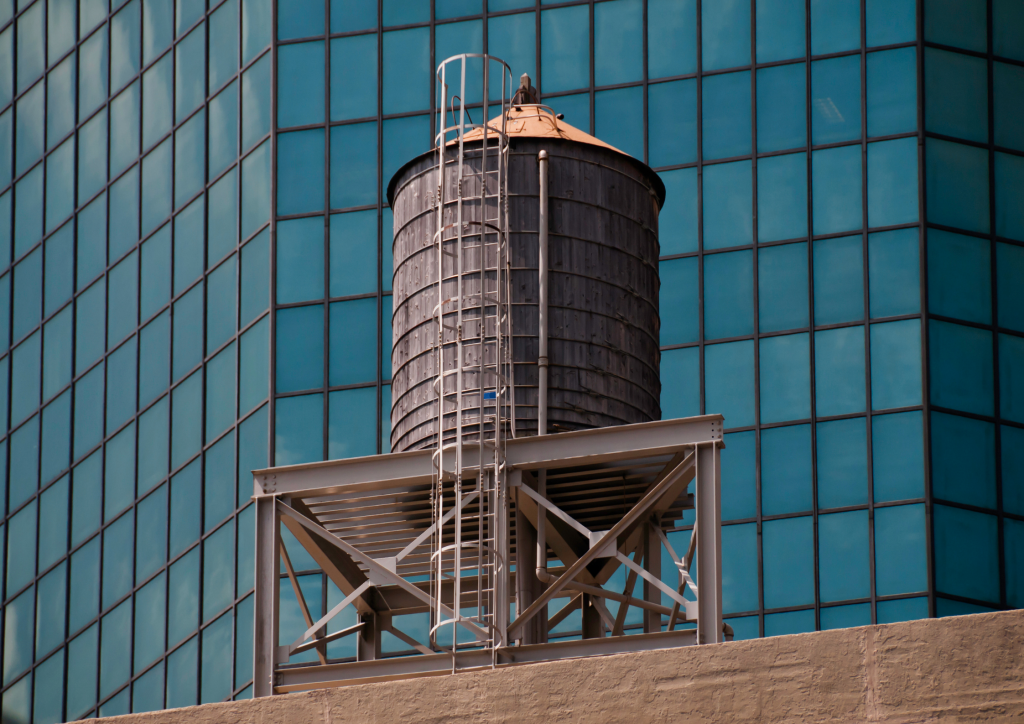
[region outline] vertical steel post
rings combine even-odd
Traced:
[[[721,544],[720,451],[717,443],[697,445],[697,468],[695,477],[697,542],[696,551],[697,560],[698,610],[697,634],[699,644],[723,642],[723,624],[721,603],[722,591]]]
[[[653,520],[643,526],[644,543],[641,549],[644,553],[643,560],[643,568],[657,578],[661,579],[661,558],[662,546],[658,530],[659,523]],[[660,613],[645,609],[643,613],[644,633],[654,633],[661,632],[662,621]],[[660,589],[645,579],[643,585],[643,594],[644,600],[661,605],[662,593]]]
[[[255,589],[254,612],[254,664],[253,697],[269,696],[273,694],[273,681],[278,631],[279,609],[280,532],[275,496],[264,495],[257,484],[256,510]]]

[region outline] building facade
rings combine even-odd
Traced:
[[[491,52],[532,77],[543,98],[570,123],[643,160],[660,173],[669,193],[660,221],[663,417],[723,413],[727,430],[723,466],[723,605],[739,638],[1024,606],[1024,155],[1024,6],[1017,0],[576,0],[288,0],[4,0],[0,7],[0,465],[3,477],[2,711],[6,722],[53,722],[244,697],[251,694],[252,550],[251,468],[389,451],[392,217],[383,191],[393,172],[431,144],[432,68],[457,52]],[[307,599],[326,611],[339,593],[295,546],[288,548]],[[282,587],[282,633],[303,622],[298,607]],[[332,658],[352,655],[344,639],[329,646]]]

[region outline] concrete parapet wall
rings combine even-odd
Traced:
[[[416,722],[658,722],[899,722],[1024,721],[1024,611],[1005,612],[873,626],[705,646],[525,665],[472,673],[371,684],[114,718],[108,721],[136,724],[167,724],[187,721],[191,724],[318,724]]]

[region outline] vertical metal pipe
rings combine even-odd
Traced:
[[[548,425],[548,152],[542,149],[538,154],[539,178],[539,210],[538,227],[539,257],[538,261],[539,289],[538,411],[537,435],[546,435]],[[546,545],[546,512],[540,507],[538,513],[537,538],[537,562],[538,576],[546,583],[547,556]],[[542,470],[538,472],[538,492],[546,497],[546,471]]]

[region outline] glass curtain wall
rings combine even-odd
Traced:
[[[58,0],[0,1],[0,402],[2,497],[3,624],[2,715],[9,722],[48,722],[159,709],[246,696],[252,673],[253,530],[250,469],[267,464],[270,344],[269,291],[271,5],[269,0]]]

